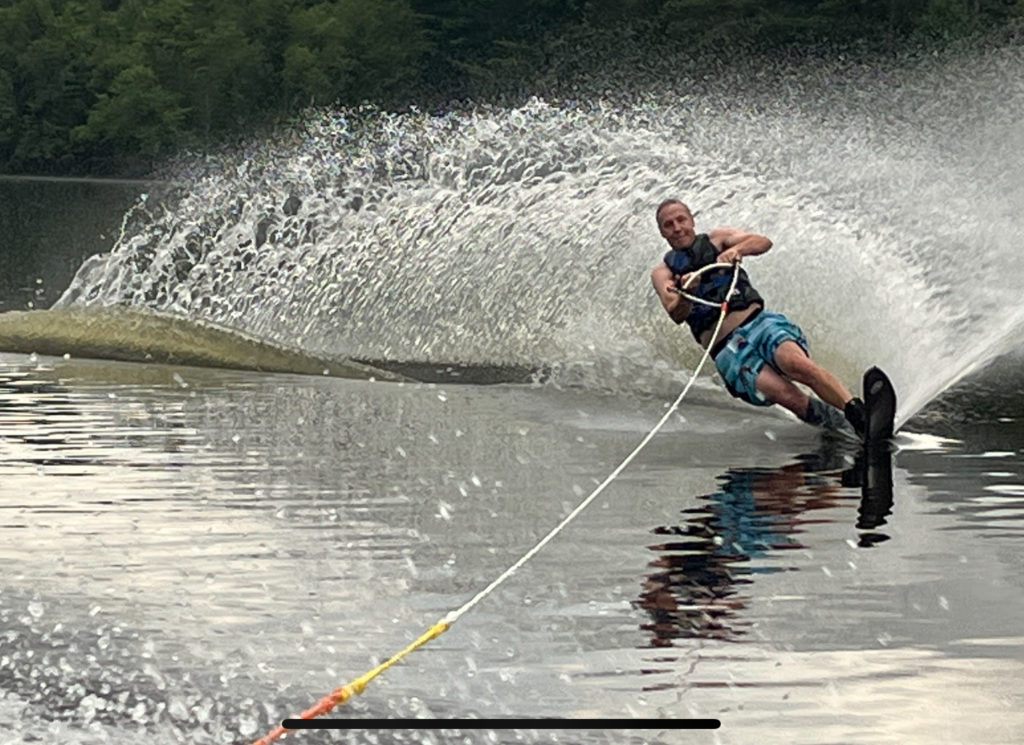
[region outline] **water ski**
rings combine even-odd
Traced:
[[[887,447],[894,433],[894,420],[896,409],[896,394],[891,382],[885,373],[877,367],[872,367],[865,372],[863,379],[863,396],[866,412],[866,424],[864,436],[865,448],[880,447]]]

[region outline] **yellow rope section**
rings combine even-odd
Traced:
[[[363,675],[333,691],[296,718],[312,719],[325,714],[355,695],[360,695],[371,680],[415,650],[446,631],[454,622],[508,578],[537,553],[580,513],[619,475],[658,432],[676,410],[696,380],[704,364],[710,356],[710,343],[690,380],[659,421],[624,460],[573,510],[560,523],[514,564],[471,599],[458,609],[450,612],[405,648]],[[252,745],[268,745],[290,730],[281,725],[256,742]],[[723,301],[720,305],[721,311],[711,339],[716,340],[728,311],[728,303]],[[733,266],[733,277],[726,297],[730,297],[738,279],[738,260]],[[702,268],[700,272],[729,265],[713,264]]]
[[[327,713],[335,707],[345,702],[354,695],[360,695],[371,680],[415,650],[446,631],[450,625],[447,621],[438,621],[408,646],[368,672],[335,690],[320,700],[316,704],[300,714],[298,718],[311,719]],[[256,741],[253,745],[268,745],[289,730],[279,725],[264,737]]]

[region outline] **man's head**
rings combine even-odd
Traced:
[[[660,233],[673,249],[679,250],[689,248],[695,239],[694,220],[689,207],[678,199],[667,199],[659,205],[656,211],[656,219]]]

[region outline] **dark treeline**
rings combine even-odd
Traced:
[[[1024,14],[1024,0],[248,0],[244,3],[207,0],[0,0],[0,170],[7,172],[100,173],[141,171],[174,148],[205,144],[272,123],[309,105],[374,103],[385,107],[417,105],[529,88],[530,79],[544,70],[552,54],[566,54],[567,42],[598,34],[607,40],[628,30],[644,39],[655,55],[666,49],[719,50],[725,55],[733,42],[762,50],[822,47],[856,41],[882,51],[905,41],[945,41],[1002,25]]]

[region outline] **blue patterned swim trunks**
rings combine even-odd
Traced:
[[[752,319],[737,328],[728,336],[717,344],[713,351],[715,365],[731,395],[756,405],[767,406],[772,404],[756,389],[755,380],[766,363],[779,372],[774,362],[774,355],[779,345],[788,340],[796,342],[805,352],[810,353],[808,343],[801,329],[781,314],[762,310]]]

